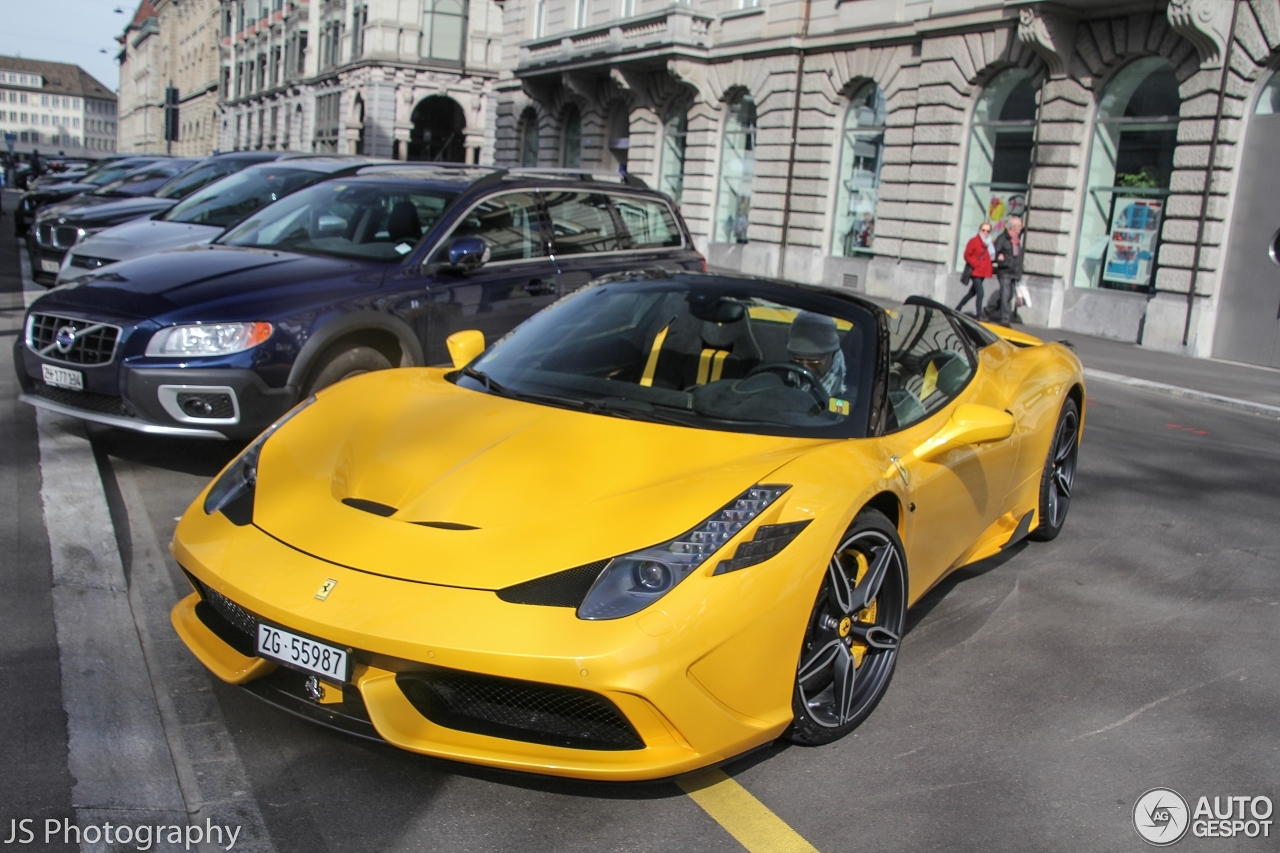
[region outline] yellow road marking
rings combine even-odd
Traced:
[[[710,769],[675,780],[681,789],[749,851],[753,853],[819,853],[819,851],[737,782],[718,769]]]

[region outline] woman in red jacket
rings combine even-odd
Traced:
[[[980,321],[984,295],[983,281],[993,275],[993,267],[992,262],[994,255],[993,241],[991,237],[992,225],[984,222],[980,227],[977,235],[970,239],[964,251],[964,259],[969,268],[969,290],[957,306],[959,312],[971,298],[977,297],[975,316]]]

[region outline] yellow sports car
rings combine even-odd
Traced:
[[[892,678],[908,607],[949,572],[1020,541],[1054,539],[1067,516],[1082,425],[1084,386],[1081,365],[1068,347],[976,323],[937,303],[915,297],[893,311],[847,293],[759,279],[654,271],[612,276],[565,297],[486,349],[479,332],[456,332],[449,341],[454,367],[387,370],[351,378],[298,405],[229,464],[183,515],[171,548],[195,589],[173,609],[172,623],[189,648],[217,676],[295,714],[420,753],[516,770],[607,780],[662,778],[723,760],[778,738],[818,745],[844,736],[870,714]]]

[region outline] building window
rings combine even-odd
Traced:
[[[964,247],[983,222],[992,223],[992,239],[1002,230],[1008,216],[1024,216],[1031,162],[1036,114],[1036,92],[1031,75],[1023,69],[1013,68],[1000,72],[985,87],[975,107],[969,142],[965,189],[962,204],[959,238],[957,244],[956,270],[962,270]]]
[[[533,38],[541,38],[545,33],[545,22],[546,0],[535,0],[534,17],[534,27]]]
[[[625,18],[633,17],[636,13],[636,0],[622,0],[621,7],[621,16]]]
[[[660,160],[659,189],[671,196],[677,205],[681,205],[686,154],[688,123],[688,111],[683,104],[669,108],[664,124]]]
[[[364,31],[367,24],[367,6],[363,5],[359,5],[354,8],[353,12],[352,59],[357,59],[363,55],[364,41]]]
[[[450,63],[461,63],[464,55],[464,43],[468,10],[466,0],[425,0],[424,5],[423,40],[422,54],[424,58]]]
[[[747,243],[756,141],[756,106],[752,98],[744,94],[727,106],[720,167],[719,195],[716,214],[715,241],[725,243]]]
[[[580,29],[586,27],[588,23],[588,0],[574,0],[575,7],[574,18],[574,29]]]
[[[581,117],[577,107],[571,105],[565,114],[563,125],[562,152],[562,161],[561,165],[565,168],[581,168],[582,131]]]
[[[1146,291],[1154,284],[1161,222],[1172,175],[1181,100],[1173,67],[1162,57],[1143,57],[1126,66],[1106,86],[1095,115],[1074,279],[1074,286]]]
[[[318,152],[337,153],[337,142],[340,128],[339,113],[341,93],[337,91],[316,97],[315,122],[315,132],[313,150]]]
[[[868,83],[860,89],[850,101],[846,114],[842,133],[832,252],[836,256],[849,256],[873,250],[880,174],[883,163],[885,126],[887,113],[883,92],[873,83]]]
[[[536,111],[530,107],[525,110],[521,116],[519,128],[520,150],[519,164],[523,167],[531,168],[537,166],[538,162],[539,141],[538,136],[538,120]]]
[[[307,33],[300,33],[298,36],[298,47],[296,53],[296,73],[301,74],[305,73],[305,57],[308,44],[308,37]]]

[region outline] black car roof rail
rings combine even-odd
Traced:
[[[637,176],[627,173],[593,172],[579,169],[561,168],[524,167],[509,170],[508,174],[517,177],[553,177],[568,178],[585,181],[594,181],[616,183],[643,189],[649,189],[647,183]]]

